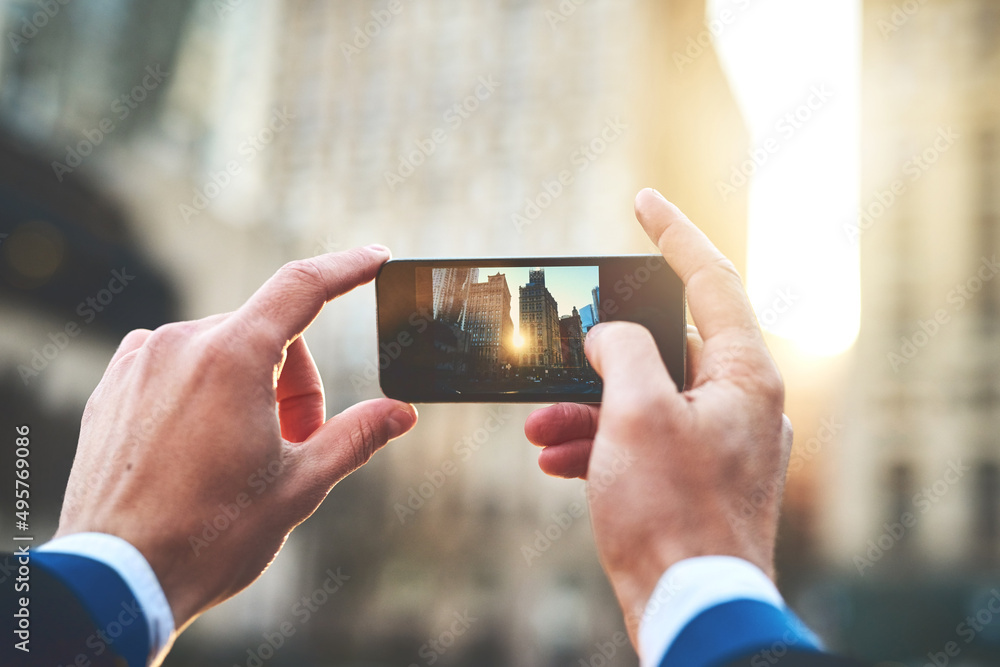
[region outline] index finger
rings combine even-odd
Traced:
[[[740,277],[734,266],[682,212],[655,190],[645,188],[637,196],[635,202],[636,215],[650,239],[656,244],[666,260],[685,285],[688,303],[695,323],[705,341],[728,330],[737,331],[742,335],[752,332],[758,338],[760,334],[755,315],[744,290]]]
[[[232,327],[248,332],[250,337],[260,340],[278,352],[303,332],[316,317],[326,303],[373,279],[381,266],[391,255],[388,249],[378,244],[294,261],[284,265],[254,293],[229,321]]]

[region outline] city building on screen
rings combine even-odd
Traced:
[[[519,287],[519,303],[520,333],[523,343],[521,351],[521,367],[545,372],[562,366],[562,354],[558,308],[556,301],[545,285],[544,269],[529,270],[529,281],[526,285]]]
[[[461,329],[465,329],[466,305],[470,295],[470,287],[478,281],[478,268],[447,268],[447,269],[432,269],[432,287],[433,299],[432,310],[434,319],[449,325],[456,325]]]
[[[583,334],[586,334],[596,323],[595,311],[592,305],[588,304],[579,311],[581,322],[581,326]]]
[[[563,366],[568,369],[578,369],[587,367],[587,361],[583,349],[584,334],[580,314],[574,306],[571,315],[561,317],[559,321],[560,329],[560,338],[562,362]]]
[[[469,296],[465,309],[465,329],[469,334],[469,351],[473,368],[479,373],[489,377],[496,377],[509,371],[511,366],[517,363],[513,340],[514,327],[511,315],[511,294],[504,274],[499,273],[489,276],[486,282],[472,282],[469,288]]]

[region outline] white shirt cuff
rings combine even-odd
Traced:
[[[125,540],[116,536],[100,533],[77,533],[55,539],[40,547],[38,551],[84,556],[103,563],[116,571],[132,591],[144,613],[148,626],[150,641],[149,664],[158,665],[173,643],[175,629],[172,611],[154,571],[138,549]]]
[[[708,609],[722,603],[737,599],[759,600],[784,609],[784,600],[771,580],[757,567],[746,560],[729,556],[705,556],[680,560],[662,575],[645,608],[638,634],[641,667],[658,667],[673,642],[688,623]]]

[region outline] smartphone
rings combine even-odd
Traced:
[[[397,259],[383,264],[376,278],[380,386],[387,397],[415,403],[452,402],[569,402],[600,403],[603,383],[584,355],[583,341],[590,328],[600,322],[623,320],[640,323],[651,331],[659,350],[661,360],[679,389],[684,387],[686,361],[686,308],[683,284],[660,255],[444,259]]]

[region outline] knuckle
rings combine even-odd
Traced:
[[[582,411],[584,413],[587,425],[586,433],[590,434],[596,434],[598,426],[596,414],[594,411],[588,408],[584,407]]]
[[[654,339],[651,331],[644,325],[634,322],[623,323],[627,326],[626,332],[636,344],[651,344],[655,345],[655,339]]]
[[[593,329],[594,335],[588,334],[587,343],[591,345],[597,344],[597,349],[610,350],[614,348],[630,348],[636,345],[645,345],[654,339],[648,329],[639,323],[627,321],[613,321],[599,325],[601,327]]]
[[[729,258],[721,255],[709,265],[711,269],[717,272],[720,272],[729,277],[735,278],[742,283],[742,277],[735,265]]]
[[[175,349],[183,345],[190,340],[195,332],[195,327],[193,322],[175,322],[163,325],[159,327],[150,334],[145,345],[155,352],[163,352]]]
[[[351,471],[361,467],[371,458],[378,447],[379,441],[379,435],[370,423],[365,420],[358,420],[350,430],[348,439],[349,449],[347,453]]]
[[[761,394],[771,402],[783,406],[784,402],[785,389],[783,380],[779,372],[773,363],[769,363],[760,373],[758,377],[759,386]]]
[[[783,413],[781,421],[781,433],[783,441],[782,444],[786,450],[790,450],[794,441],[794,427],[788,415]]]
[[[692,268],[688,274],[681,276],[683,283],[687,285],[700,280],[707,280],[714,282],[721,277],[725,283],[738,284],[742,291],[742,277],[733,262],[723,255],[719,254],[716,257]]]
[[[636,322],[622,320],[608,323],[608,328],[619,336],[623,337],[642,338],[652,338],[649,330],[643,325]]]
[[[345,260],[354,263],[360,264],[370,262],[370,254],[364,247],[354,247],[343,252],[341,257]]]
[[[150,330],[141,328],[139,329],[135,329],[126,334],[121,341],[120,347],[125,348],[138,347],[142,342],[146,338],[151,334]]]
[[[632,427],[646,428],[652,417],[662,412],[663,408],[666,403],[666,397],[658,391],[633,392],[628,399],[618,406],[617,415],[625,425]]]
[[[312,258],[304,258],[291,261],[283,265],[276,275],[294,285],[300,285],[325,293],[327,289],[327,284],[322,270],[319,264]]]

